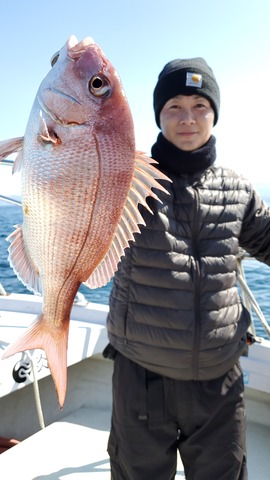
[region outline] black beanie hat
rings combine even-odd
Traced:
[[[154,108],[156,123],[160,129],[159,115],[165,103],[170,99],[178,95],[191,95],[196,94],[207,98],[211,104],[215,114],[214,125],[217,123],[220,105],[220,93],[218,85],[212,70],[211,69],[203,58],[194,58],[190,59],[177,59],[167,63],[159,75],[157,84],[154,91]]]

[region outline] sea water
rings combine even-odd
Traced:
[[[9,244],[5,239],[9,234],[14,231],[14,226],[22,222],[22,216],[20,207],[0,202],[0,282],[8,293],[12,292],[21,293],[29,293],[26,287],[18,280],[13,271],[9,266],[7,249]],[[270,325],[270,270],[268,266],[253,259],[251,260],[244,260],[243,264],[247,283],[258,303],[267,321]],[[81,291],[89,302],[108,304],[111,287],[111,282],[105,286],[97,289],[91,290],[84,286],[79,287]],[[261,324],[254,318],[256,326],[257,335],[268,338]]]

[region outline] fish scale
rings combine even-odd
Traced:
[[[16,274],[28,289],[43,296],[42,310],[33,323],[19,339],[7,347],[2,358],[6,358],[20,351],[40,348],[45,351],[48,363],[56,387],[60,408],[64,405],[67,382],[67,351],[70,316],[74,298],[82,282],[90,288],[96,288],[106,284],[113,276],[119,262],[135,232],[140,232],[138,224],[144,223],[138,208],[139,202],[150,210],[145,200],[149,195],[158,200],[157,194],[151,188],[167,192],[156,179],[170,180],[154,167],[155,161],[135,149],[134,130],[132,118],[119,76],[98,45],[89,37],[80,42],[73,35],[60,51],[58,59],[39,87],[26,128],[25,136],[0,142],[0,159],[11,153],[18,152],[13,171],[21,171],[23,224],[10,234],[9,260]]]

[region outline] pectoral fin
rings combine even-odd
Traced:
[[[38,140],[43,143],[48,144],[57,145],[61,144],[61,142],[57,135],[53,131],[49,132],[48,127],[45,120],[42,115],[42,111],[40,111],[39,131],[38,136]]]

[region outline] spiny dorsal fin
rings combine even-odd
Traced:
[[[112,243],[108,251],[102,261],[84,284],[91,288],[97,288],[105,285],[113,276],[117,268],[120,258],[124,253],[124,249],[129,246],[129,241],[134,239],[133,233],[140,232],[138,224],[145,224],[145,223],[138,209],[138,203],[143,204],[152,214],[152,212],[145,200],[148,195],[160,201],[159,197],[152,191],[152,187],[168,193],[166,189],[155,180],[156,179],[171,181],[168,177],[154,167],[152,163],[158,163],[141,152],[136,152],[135,161],[135,166],[134,175],[130,190],[118,225],[116,229]]]

